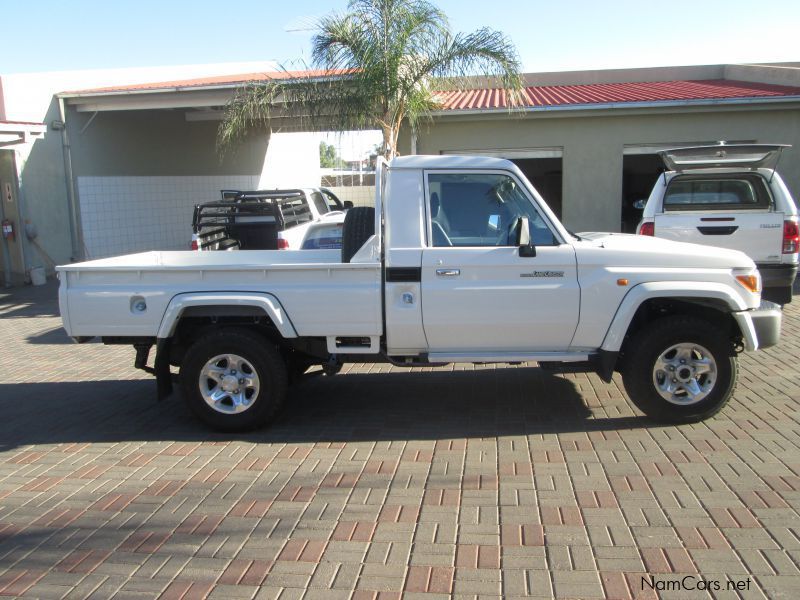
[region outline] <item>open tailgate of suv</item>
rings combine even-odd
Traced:
[[[730,145],[721,144],[710,146],[702,146],[678,148],[661,151],[660,154],[667,170],[680,172],[695,169],[718,168],[774,169],[784,148],[790,147],[789,145],[775,144],[740,144]]]

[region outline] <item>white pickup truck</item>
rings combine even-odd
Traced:
[[[607,382],[619,370],[630,398],[643,412],[659,420],[691,423],[717,413],[732,395],[737,377],[737,353],[777,344],[782,314],[778,306],[760,301],[760,277],[753,261],[741,252],[623,234],[568,232],[515,165],[502,159],[456,156],[407,156],[379,165],[374,208],[352,208],[346,216],[341,250],[211,252],[150,252],[61,266],[59,300],[65,330],[79,342],[100,336],[105,343],[130,344],[136,348],[136,366],[156,374],[159,398],[172,392],[171,366],[179,367],[182,393],[192,410],[213,428],[231,431],[260,427],[275,415],[285,398],[289,382],[315,364],[334,374],[344,361],[385,362],[408,367],[459,362],[484,363],[570,363],[571,370],[594,370]],[[146,366],[152,345],[157,346],[153,367]]]
[[[781,153],[791,146],[759,144],[720,145],[677,148],[660,152],[667,171],[657,180],[646,204],[638,229],[638,233],[679,241],[741,250],[755,261],[762,277],[763,299],[782,304],[791,303],[793,284],[797,275],[800,238],[797,207],[789,191],[776,169]]]

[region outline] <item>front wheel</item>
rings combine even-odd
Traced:
[[[647,415],[657,420],[675,423],[685,423],[701,421],[719,412],[732,396],[737,381],[738,362],[726,335],[717,327],[701,319],[685,316],[674,316],[660,319],[648,325],[626,344],[627,359],[623,369],[623,384],[633,403]]]
[[[187,350],[180,371],[181,386],[185,400],[192,411],[208,425],[219,431],[234,432],[250,430],[264,425],[278,412],[285,399],[288,379],[286,367],[280,353],[262,337],[245,329],[232,328],[218,331],[202,337]]]

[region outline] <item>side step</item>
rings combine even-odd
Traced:
[[[428,354],[429,362],[454,363],[462,362],[467,363],[507,363],[536,361],[537,362],[579,362],[589,360],[589,353],[561,352],[535,352],[531,353],[521,352],[483,352],[479,353],[469,352],[462,353],[458,352],[433,352]]]

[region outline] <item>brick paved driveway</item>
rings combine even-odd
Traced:
[[[642,581],[674,589],[663,597],[710,597],[706,591],[673,591],[678,582],[696,587],[701,579],[722,585],[718,597],[800,597],[800,425],[797,412],[800,303],[787,310],[783,342],[777,348],[744,358],[737,396],[719,418],[694,426],[660,427],[637,415],[622,396],[620,380],[606,386],[593,375],[552,375],[527,367],[419,369],[413,374],[386,367],[357,366],[335,378],[311,377],[294,390],[288,408],[273,428],[245,436],[211,434],[193,419],[177,397],[157,405],[154,381],[133,369],[131,348],[71,344],[59,328],[54,285],[0,295],[0,595],[34,597],[163,598],[396,598],[554,596],[575,598],[656,596]],[[729,579],[746,590],[726,592]]]

